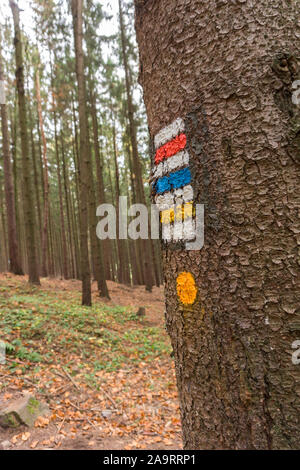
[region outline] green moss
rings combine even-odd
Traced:
[[[28,402],[28,406],[27,406],[30,413],[30,414],[34,414],[39,407],[39,401],[33,398],[30,398]]]
[[[16,414],[12,412],[13,413],[8,413],[8,414],[2,417],[1,421],[3,426],[5,427],[9,427],[14,428],[18,427],[20,423],[18,419],[17,418]]]

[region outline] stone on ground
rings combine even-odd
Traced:
[[[44,416],[49,414],[49,408],[47,404],[39,401],[33,396],[27,393],[25,396],[11,402],[7,406],[0,408],[0,425],[3,427],[10,427],[15,428],[23,424],[27,425],[28,427],[32,427],[39,416]]]

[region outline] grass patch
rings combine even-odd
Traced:
[[[74,356],[80,359],[82,371],[88,365],[89,374],[85,374],[85,379],[91,384],[97,384],[93,374],[100,370],[114,371],[141,361],[150,361],[159,356],[168,356],[171,350],[168,338],[162,328],[145,326],[130,308],[103,304],[99,300],[91,308],[80,306],[80,292],[56,291],[44,290],[40,288],[34,288],[15,281],[12,287],[8,281],[1,281],[0,292],[0,339],[7,344],[6,352],[8,358],[28,362],[27,367],[33,370],[39,364],[72,363]],[[10,361],[10,368],[18,367],[17,363]]]

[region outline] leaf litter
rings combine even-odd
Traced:
[[[0,274],[0,339],[6,343],[6,363],[0,366],[0,406],[18,397],[25,391],[32,393],[39,399],[48,402],[52,416],[38,418],[33,428],[0,429],[0,443],[8,440],[11,445],[9,449],[136,449],[182,449],[181,426],[174,367],[169,339],[164,328],[164,304],[162,288],[154,288],[152,293],[146,293],[144,287],[125,286],[107,281],[112,301],[104,301],[98,297],[95,284],[93,287],[93,308],[80,306],[80,282],[72,280],[42,279],[42,288],[29,286],[25,277],[8,274]],[[146,316],[142,318],[137,315],[139,307],[146,307]]]

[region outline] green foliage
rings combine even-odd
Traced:
[[[0,296],[0,330],[4,332],[7,354],[10,358],[23,361],[28,361],[27,367],[33,367],[33,363],[54,363],[66,355],[79,354],[82,360],[82,369],[87,361],[92,364],[92,371],[86,372],[86,380],[91,384],[95,382],[94,374],[100,370],[114,371],[141,361],[150,361],[159,356],[167,356],[170,352],[169,342],[158,327],[141,326],[141,321],[130,308],[115,305],[111,306],[96,301],[91,309],[80,305],[78,292],[71,293],[46,291],[28,288],[27,292],[18,289],[10,295]],[[11,366],[16,367],[18,362]]]

